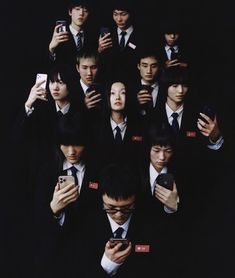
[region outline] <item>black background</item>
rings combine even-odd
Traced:
[[[52,35],[54,24],[57,19],[65,19],[67,16],[66,1],[15,1],[2,2],[1,7],[1,22],[0,26],[1,38],[1,103],[2,121],[1,125],[4,135],[7,135],[15,119],[18,110],[24,103],[35,80],[36,73],[45,71],[45,61],[47,57],[48,45]],[[216,89],[216,97],[221,98],[222,108],[227,110],[222,99],[229,98],[229,103],[234,100],[234,89],[222,91],[225,86],[233,81],[233,59],[232,55],[234,51],[235,19],[231,1],[222,1],[218,2],[201,0],[181,1],[165,1],[165,2],[145,0],[141,2],[134,1],[134,7],[136,11],[138,22],[148,33],[156,28],[157,33],[159,23],[173,6],[175,12],[183,22],[188,36],[198,59],[198,63],[201,67],[201,77],[206,83]],[[31,228],[32,220],[30,212],[32,203],[25,197],[20,201],[21,195],[17,196],[18,192],[24,190],[23,184],[19,190],[15,192],[9,187],[16,188],[17,184],[12,185],[7,178],[8,182],[4,181],[1,192],[3,208],[0,212],[2,216],[1,250],[3,258],[0,268],[3,274],[1,277],[22,277],[29,273],[33,251]],[[96,17],[95,22],[101,24],[108,21],[107,13],[111,1],[101,1],[93,1]],[[5,157],[14,161],[14,155],[10,151],[11,147],[8,143],[8,136],[2,136],[4,139],[2,151],[2,160],[4,164]]]

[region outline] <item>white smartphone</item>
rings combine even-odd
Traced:
[[[42,83],[40,87],[43,87],[41,88],[46,89],[47,78],[47,74],[43,73],[38,73],[36,76],[36,83],[38,83],[44,81],[44,83]]]
[[[74,183],[75,185],[75,180],[73,176],[59,176],[58,178],[59,188],[61,189],[65,187],[70,184]]]

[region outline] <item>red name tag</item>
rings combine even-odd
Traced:
[[[89,188],[94,189],[98,189],[98,183],[96,182],[89,182]]]
[[[137,141],[140,142],[144,139],[143,138],[142,136],[132,136],[131,140],[133,141]]]
[[[150,251],[150,245],[135,245],[135,252],[149,253]]]
[[[196,135],[196,132],[194,131],[186,131],[186,136],[189,137],[194,137],[195,139]]]

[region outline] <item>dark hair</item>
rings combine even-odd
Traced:
[[[111,5],[112,7],[112,11],[117,10],[124,11],[128,11],[126,12],[131,13],[131,4],[130,0],[113,0]]]
[[[159,145],[162,146],[171,146],[173,150],[175,149],[175,145],[176,139],[174,134],[171,128],[163,124],[160,126],[158,126],[153,124],[151,125],[150,126],[148,132],[148,144],[150,148],[153,146]]]
[[[137,196],[139,192],[140,186],[140,181],[139,177],[132,167],[129,165],[125,164],[121,163],[123,164],[112,164],[107,166],[102,170],[99,183],[101,192],[102,195],[107,194],[107,196],[111,198],[116,200],[123,199],[127,199],[133,196]]]
[[[167,87],[167,88],[173,84],[185,84],[190,85],[190,74],[189,69],[188,67],[178,66],[173,66],[164,70],[164,71],[161,77],[162,84]]]
[[[82,117],[78,114],[73,115],[65,114],[63,117],[58,120],[58,122],[56,126],[56,137],[57,145],[76,145],[85,146],[87,143],[87,129]]]
[[[100,60],[98,51],[93,47],[86,47],[88,48],[83,48],[78,54],[76,57],[76,62],[79,66],[80,62],[80,61],[83,57],[84,59],[87,58],[94,58],[96,62],[97,66],[99,66],[99,60]]]
[[[70,11],[74,8],[78,6],[80,6],[84,8],[87,8],[89,12],[91,9],[91,4],[89,0],[70,0],[68,4],[68,10]]]

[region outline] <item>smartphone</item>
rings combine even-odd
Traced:
[[[43,73],[38,73],[36,76],[36,83],[38,83],[42,81],[46,81],[45,82],[41,84],[41,87],[44,89],[46,89],[47,78],[47,74]]]
[[[56,23],[56,25],[62,24],[62,25],[58,30],[58,32],[66,32],[67,30],[67,24],[66,20],[57,20]]]
[[[58,177],[59,189],[61,189],[65,187],[70,184],[74,183],[75,185],[75,180],[73,176],[67,175],[69,176],[60,176]]]
[[[103,37],[107,34],[110,33],[109,28],[107,27],[101,27],[100,30],[101,37]]]
[[[87,92],[88,93],[92,91],[95,91],[93,95],[95,95],[99,92],[100,88],[100,85],[97,83],[93,83],[88,87]]]
[[[212,120],[214,120],[216,114],[215,110],[212,106],[206,105],[204,105],[201,111],[201,113],[205,114],[206,115]],[[205,121],[205,118],[204,120],[201,116],[200,118]]]
[[[141,90],[145,90],[148,91],[148,92],[150,95],[152,91],[152,87],[149,85],[141,85]]]
[[[129,240],[124,238],[111,238],[109,239],[110,245],[112,248],[116,245],[121,242],[122,243],[122,247],[121,245],[120,250],[123,250],[127,248],[129,244]]]
[[[161,186],[165,187],[167,189],[172,191],[173,189],[174,178],[172,174],[170,173],[162,173],[164,174],[160,174],[157,178],[156,183],[160,185]]]

